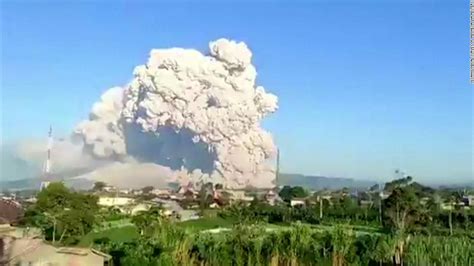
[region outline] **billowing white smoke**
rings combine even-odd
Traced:
[[[133,80],[126,86],[113,88],[103,94],[100,101],[93,106],[90,119],[79,124],[75,133],[84,140],[85,150],[97,158],[109,160],[124,160],[131,157],[141,163],[153,163],[167,167],[177,173],[180,179],[189,179],[194,182],[205,181],[221,182],[230,187],[235,188],[251,185],[259,187],[271,187],[274,179],[274,167],[267,162],[275,153],[275,147],[271,135],[259,127],[263,118],[277,109],[277,96],[265,92],[264,88],[256,85],[256,69],[251,63],[252,53],[245,44],[222,39],[210,43],[210,55],[204,55],[196,50],[176,48],[152,50],[147,64],[136,67]]]

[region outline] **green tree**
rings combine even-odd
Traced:
[[[86,234],[91,231],[95,223],[95,215],[98,209],[96,196],[74,192],[65,187],[63,183],[58,182],[52,183],[45,189],[38,193],[36,204],[32,205],[26,212],[25,221],[27,225],[32,225],[41,228],[47,239],[50,239],[54,244],[58,239],[60,243],[73,243]]]
[[[294,198],[303,198],[309,195],[308,194],[301,186],[289,187],[291,186],[285,186],[280,190],[279,194],[280,198],[287,202],[291,201]]]
[[[108,185],[104,182],[98,181],[99,182],[95,182],[93,187],[92,190],[95,191],[101,191]]]
[[[413,178],[410,176],[406,176],[386,183],[384,189],[386,191],[391,191],[396,188],[401,188],[407,186],[412,182]],[[396,173],[398,174],[397,171]]]
[[[388,219],[386,225],[388,225],[394,234],[395,240],[396,242],[394,254],[394,262],[397,266],[403,264],[404,253],[410,237],[407,233],[411,226],[422,217],[421,207],[420,202],[412,187],[403,186],[405,187],[397,187],[393,189],[392,193],[384,202],[384,208],[386,216]]]
[[[142,192],[145,194],[149,194],[152,190],[153,192],[154,187],[152,186],[146,186],[142,188]]]
[[[332,254],[333,260],[332,266],[339,266],[346,265],[348,257],[351,251],[351,249],[355,240],[355,235],[351,229],[346,229],[341,226],[336,226],[332,232],[333,256]]]
[[[384,208],[384,212],[387,219],[386,225],[390,226],[391,229],[398,232],[405,233],[410,225],[411,226],[417,220],[421,207],[420,202],[418,198],[412,189],[408,187],[399,187],[394,189],[389,197],[383,202]]]
[[[203,184],[200,189],[198,197],[199,201],[199,204],[201,212],[203,212],[203,210],[209,207],[209,205],[213,203],[214,202],[213,197],[213,184],[209,182],[204,184]]]
[[[384,263],[388,263],[392,261],[394,254],[394,245],[395,245],[393,240],[390,236],[382,235],[378,238],[376,246],[373,253],[372,254],[372,259],[379,262],[380,265],[383,265]]]
[[[369,188],[370,193],[371,192],[374,192],[379,191],[380,187],[379,184],[375,184]]]
[[[163,209],[161,207],[157,206],[153,206],[153,207],[146,211],[141,211],[137,213],[137,214],[133,216],[131,221],[137,226],[141,235],[145,235],[149,234],[153,227],[162,222],[162,213]]]
[[[292,196],[291,191],[291,187],[289,186],[285,186],[279,191],[279,195],[282,200],[289,202],[291,200]]]

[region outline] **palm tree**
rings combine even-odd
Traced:
[[[391,261],[394,255],[394,242],[392,238],[388,236],[380,236],[378,240],[377,239],[377,244],[375,249],[373,253],[372,259],[378,261],[380,266],[384,265],[383,264]]]
[[[452,216],[454,206],[456,201],[456,197],[454,195],[450,195],[446,200],[445,202],[449,205],[449,212],[448,221],[450,233],[451,237],[453,235],[453,231]]]
[[[270,258],[270,265],[272,266],[276,266],[280,265],[280,257],[282,253],[281,234],[282,233],[272,232],[266,239],[266,243],[265,247],[267,247],[267,253],[269,254]]]
[[[143,235],[150,229],[155,225],[162,222],[162,208],[158,206],[155,206],[146,211],[141,211],[132,217],[132,223],[134,223],[140,231],[140,234]]]
[[[346,258],[350,251],[350,249],[354,241],[354,234],[352,229],[346,229],[339,225],[334,228],[332,232],[333,250],[333,266],[342,266],[346,264]]]

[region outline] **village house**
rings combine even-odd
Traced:
[[[69,265],[92,266],[97,266],[110,265],[111,260],[111,256],[96,250],[88,248],[57,248],[44,242],[42,239],[34,238],[8,239],[2,238],[3,245],[4,249],[2,258],[5,265]]]
[[[128,205],[133,203],[134,201],[134,199],[133,198],[125,197],[118,197],[101,196],[98,200],[98,204],[99,206],[108,207],[119,207]]]
[[[171,196],[171,192],[169,190],[165,189],[153,189],[150,193],[158,197],[159,198],[165,199],[169,199]]]
[[[0,265],[61,265],[96,266],[111,265],[111,256],[93,249],[87,248],[67,248],[63,247],[57,248],[45,242],[41,237],[41,230],[33,228],[19,228],[4,224],[0,226]]]
[[[278,203],[282,202],[282,200],[276,192],[272,190],[269,190],[264,196],[264,198],[267,203],[272,206],[276,205]]]
[[[474,195],[467,195],[465,196],[464,196],[462,200],[465,204],[465,206],[474,206]]]
[[[305,206],[306,204],[306,198],[294,198],[290,200],[290,206],[294,207],[295,206]]]

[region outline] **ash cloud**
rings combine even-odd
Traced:
[[[148,62],[135,68],[132,80],[125,86],[108,89],[93,106],[88,120],[79,123],[73,133],[73,139],[81,143],[70,147],[72,159],[66,160],[53,156],[53,170],[57,165],[54,161],[63,160],[65,165],[78,164],[85,170],[76,176],[100,181],[121,186],[140,183],[153,185],[175,180],[182,182],[219,182],[230,188],[241,188],[249,185],[257,187],[272,187],[275,175],[275,170],[271,161],[276,154],[276,148],[271,135],[259,126],[263,118],[278,109],[277,97],[256,84],[257,70],[251,62],[252,54],[246,44],[225,39],[220,39],[209,44],[209,51],[206,55],[196,50],[177,48],[151,50]],[[58,149],[56,143],[52,150]],[[61,166],[57,171],[62,172]],[[43,153],[46,146],[42,146]]]
[[[251,62],[252,54],[245,43],[220,39],[209,44],[209,55],[205,55],[196,50],[177,48],[152,50],[147,64],[136,67],[131,82],[122,88],[117,87],[105,92],[100,101],[94,105],[89,120],[83,122],[77,127],[75,134],[83,139],[87,151],[97,158],[118,160],[130,156],[143,163],[154,163],[181,172],[180,176],[196,181],[207,179],[224,182],[228,187],[242,187],[247,185],[262,186],[272,186],[274,170],[267,161],[275,155],[275,145],[270,134],[260,127],[261,120],[267,115],[277,110],[277,97],[256,84],[256,70]]]

